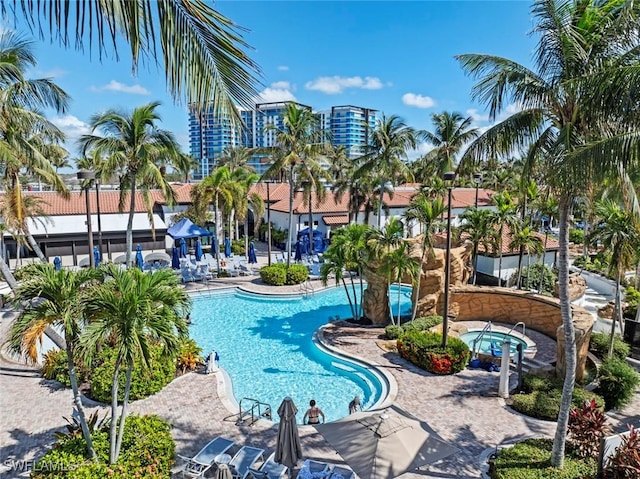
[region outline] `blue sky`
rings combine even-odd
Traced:
[[[530,66],[536,38],[528,35],[533,25],[529,1],[405,1],[389,2],[367,1],[337,2],[311,1],[216,1],[218,11],[250,30],[244,37],[256,49],[250,54],[262,69],[262,101],[296,100],[321,111],[334,105],[349,104],[376,109],[387,114],[397,114],[416,129],[431,129],[430,115],[447,110],[473,116],[476,125],[482,127],[489,125],[485,111],[471,100],[470,92],[472,83],[459,66],[453,55],[464,53],[484,53],[500,55]],[[74,99],[66,115],[49,115],[69,136],[69,147],[78,135],[85,132],[92,115],[110,108],[128,109],[156,100],[161,101],[162,126],[174,133],[188,153],[188,118],[185,106],[175,105],[167,92],[163,71],[155,67],[143,68],[134,78],[126,50],[122,51],[120,60],[98,58],[35,39],[38,65],[30,77],[53,77]],[[32,36],[29,30],[18,25],[18,31]]]

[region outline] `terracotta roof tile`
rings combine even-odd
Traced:
[[[508,255],[519,254],[519,249],[511,250],[509,247],[510,242],[512,241],[512,237],[511,232],[508,226],[505,226],[503,230],[502,239],[502,255]],[[550,235],[547,236],[546,250],[549,251],[559,250],[559,243],[557,239]],[[541,239],[543,245],[544,245],[545,237],[544,233],[535,232],[534,231],[534,235]],[[485,252],[483,245],[479,245],[479,252]]]
[[[323,219],[326,225],[345,225],[349,223],[349,216],[347,215],[340,215],[336,216],[323,216]]]

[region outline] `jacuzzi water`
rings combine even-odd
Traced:
[[[527,342],[515,336],[500,332],[490,331],[485,331],[480,340],[475,346],[477,352],[488,355],[496,355],[492,353],[498,352],[501,353],[502,351],[504,341],[508,338],[510,342],[510,354],[515,354],[517,351],[517,345],[521,344],[524,352],[527,348]],[[461,335],[460,338],[468,345],[471,350],[474,346],[473,342],[483,331],[471,331]]]
[[[205,355],[214,349],[220,356],[219,365],[228,372],[231,378],[236,401],[248,397],[270,404],[275,411],[285,396],[291,396],[299,411],[297,419],[300,423],[311,399],[315,399],[329,422],[348,415],[348,403],[358,394],[365,409],[377,402],[385,390],[379,375],[363,364],[328,354],[312,341],[314,331],[336,317],[347,318],[352,316],[344,288],[338,287],[303,297],[299,296],[278,297],[246,293],[234,289],[194,298],[191,316],[190,334],[203,349]],[[401,310],[404,314],[411,314],[410,288],[400,288]],[[390,288],[390,298],[395,314],[398,300],[398,288]]]

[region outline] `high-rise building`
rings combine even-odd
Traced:
[[[217,160],[226,147],[266,148],[276,146],[275,133],[272,128],[280,129],[284,126],[283,121],[286,108],[289,103],[293,103],[299,107],[311,110],[310,106],[294,102],[257,103],[253,110],[241,110],[240,114],[245,127],[235,126],[227,115],[214,115],[212,108],[199,114],[194,111],[190,112],[189,119],[190,153],[199,165],[193,175],[195,179],[202,179],[216,166]],[[375,110],[348,105],[334,107],[330,110],[316,113],[319,121],[319,128],[329,132],[334,144],[344,146],[350,159],[362,155],[362,146],[368,143],[368,131],[375,126]],[[268,154],[255,154],[250,163],[259,175],[265,172],[270,164]]]

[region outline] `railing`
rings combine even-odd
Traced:
[[[258,419],[262,418],[272,420],[272,409],[270,405],[255,399],[245,397],[240,400],[239,407],[238,419],[236,423],[238,425],[253,425]],[[243,409],[243,402],[247,406]]]
[[[522,326],[522,335],[523,337],[526,336],[526,326],[524,322],[520,321],[521,322],[517,322],[514,326],[510,327],[512,328],[508,331],[507,335],[510,335],[518,326]]]
[[[303,297],[306,297],[310,295],[314,295],[315,291],[313,286],[309,280],[310,279],[306,279],[300,286],[300,290],[302,293]]]
[[[490,320],[483,328],[478,336],[473,340],[472,347],[472,359],[473,359],[477,358],[477,352],[476,348],[479,342],[481,342],[481,341],[483,337],[488,331],[491,336],[492,330],[492,324]]]

